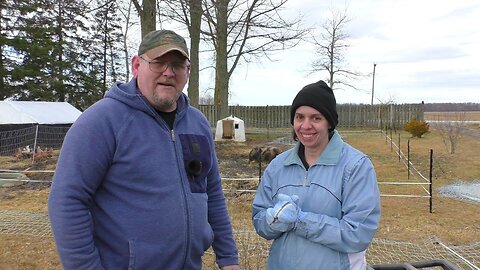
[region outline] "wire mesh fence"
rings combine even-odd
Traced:
[[[446,243],[434,236],[426,238],[420,242],[415,243],[375,238],[367,251],[367,261],[369,265],[434,260],[446,260],[464,269],[471,269],[478,270],[480,265],[480,243],[475,243],[456,245]],[[271,242],[259,237],[253,229],[251,221],[251,205],[254,195],[253,190],[244,189],[239,191],[225,191],[230,214],[233,222],[234,234],[237,243],[242,269],[265,269],[265,264]],[[52,237],[50,226],[47,213],[12,210],[0,210],[0,234],[19,235],[25,235],[37,237]],[[203,269],[218,269],[212,249],[208,249],[203,259]],[[241,185],[248,185],[250,181],[243,180]]]
[[[34,157],[38,150],[39,149],[46,151],[48,149],[59,149],[70,126],[68,125],[53,126],[45,125],[36,125],[16,129],[0,131],[0,156],[8,156],[15,155],[18,157]]]

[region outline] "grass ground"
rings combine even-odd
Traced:
[[[433,213],[429,213],[429,200],[425,198],[382,197],[382,216],[377,238],[415,242],[434,235],[448,243],[457,244],[480,242],[480,223],[479,204],[442,197],[437,192],[441,186],[460,180],[467,181],[480,181],[480,139],[468,137],[460,137],[456,154],[449,154],[444,145],[440,135],[437,131],[433,130],[422,138],[412,138],[406,133],[393,133],[394,141],[400,140],[400,148],[405,154],[408,139],[410,142],[411,161],[423,176],[429,177],[429,159],[430,149],[434,149],[433,192]],[[35,269],[60,269],[52,238],[23,235],[2,234],[2,225],[0,221],[0,269],[26,270]],[[346,141],[370,156],[375,166],[379,182],[390,181],[403,181],[418,182],[422,179],[413,176],[408,180],[406,167],[401,163],[390,145],[380,133],[366,132],[353,132],[341,131]],[[248,163],[248,153],[254,146],[264,145],[279,135],[271,135],[267,138],[263,135],[247,135],[247,143],[217,142],[217,151],[223,177],[258,177],[258,165]],[[46,204],[49,190],[47,186],[25,188],[0,188],[0,210],[9,210],[39,212],[47,212]],[[19,161],[11,157],[0,158],[0,168],[21,170],[30,169],[54,169],[55,157],[41,161],[32,166],[30,161]],[[234,225],[235,229],[253,230],[251,225],[249,200],[248,195],[244,195],[246,204],[230,205]],[[392,185],[379,185],[383,194],[426,194],[421,187],[414,185],[399,187]]]

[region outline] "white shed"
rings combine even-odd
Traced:
[[[244,121],[236,117],[232,116],[227,117],[218,121],[217,122],[215,136],[215,141],[228,140],[232,140],[242,142],[246,141]]]

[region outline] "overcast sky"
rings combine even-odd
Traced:
[[[347,15],[351,20],[347,27],[350,47],[346,56],[349,67],[366,74],[373,72],[373,63],[376,63],[374,100],[375,104],[394,100],[397,103],[480,102],[480,0],[353,0],[347,1],[289,0],[288,11],[302,14],[306,24],[320,29],[324,20],[329,18],[331,6],[342,9],[347,5]],[[230,105],[289,105],[298,91],[305,85],[326,78],[326,74],[309,74],[307,70],[315,56],[314,45],[304,44],[298,47],[272,56],[278,61],[238,67],[230,83],[230,89],[233,94],[230,100]],[[371,104],[372,77],[369,76],[356,82],[355,84],[364,91],[346,90],[336,90],[337,103],[358,103]],[[201,76],[201,88],[214,87],[214,79],[204,72]]]

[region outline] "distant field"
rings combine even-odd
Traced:
[[[426,121],[480,121],[480,111],[471,111],[469,112],[426,112],[424,113],[424,117]]]

